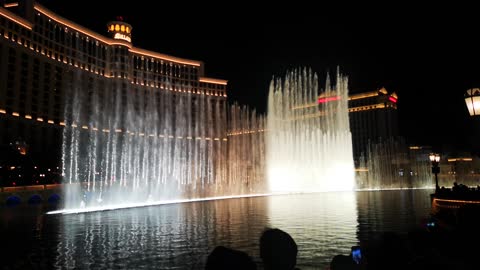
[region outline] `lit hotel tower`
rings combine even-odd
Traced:
[[[389,93],[384,87],[378,90],[354,94],[350,94],[348,98],[348,103],[350,130],[352,135],[353,156],[357,166],[360,157],[365,154],[367,147],[369,143],[376,143],[381,140],[385,140],[399,136],[398,126],[397,105],[398,95],[394,92]],[[340,98],[336,96],[326,96],[323,94],[318,97],[318,104],[329,102],[335,102]],[[307,104],[305,107],[313,106],[313,104]]]
[[[379,90],[355,94],[350,94],[348,103],[349,109],[350,128],[352,135],[353,151],[355,163],[363,153],[364,155],[369,142],[376,143],[381,139],[384,140],[399,136],[398,126],[397,105],[398,97],[395,92],[389,93],[384,87]]]
[[[42,157],[45,162],[58,162],[61,155],[62,134],[63,126],[69,125],[65,109],[66,101],[74,88],[97,91],[101,89],[116,89],[122,92],[122,100],[129,100],[129,95],[149,91],[157,91],[159,97],[167,91],[175,97],[171,99],[173,103],[188,100],[193,106],[210,107],[214,109],[213,119],[202,119],[216,123],[215,129],[211,129],[212,134],[193,135],[220,140],[222,149],[226,147],[226,89],[227,81],[204,77],[204,66],[202,62],[175,57],[135,47],[132,42],[132,26],[120,20],[108,23],[107,28],[110,37],[103,36],[76,23],[64,18],[33,1],[10,1],[0,0],[0,146],[19,140],[27,142],[34,159]],[[89,123],[78,123],[83,129]],[[193,112],[201,112],[192,108]],[[101,131],[103,127],[95,127]]]

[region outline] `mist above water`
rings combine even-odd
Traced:
[[[275,192],[317,192],[353,190],[355,186],[352,141],[349,124],[348,111],[348,82],[347,78],[338,74],[333,85],[328,78],[324,90],[319,88],[317,75],[305,69],[290,72],[285,78],[272,81],[268,100],[267,129],[266,135],[267,163],[267,172],[270,191]]]

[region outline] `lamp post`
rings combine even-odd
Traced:
[[[472,150],[478,154],[480,151],[480,141],[477,139],[480,135],[480,88],[470,88],[465,93],[465,101],[468,111],[474,122],[473,128],[473,132],[469,139],[473,148]]]
[[[432,173],[434,173],[435,177],[435,193],[437,194],[439,190],[438,179],[438,174],[440,171],[439,163],[440,159],[440,155],[435,153],[431,153],[429,156],[429,158],[432,164]]]
[[[479,116],[480,114],[480,88],[471,88],[466,91],[465,96],[465,101],[470,115],[473,116]]]

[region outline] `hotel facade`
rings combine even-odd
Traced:
[[[397,107],[398,95],[394,92],[388,92],[384,87],[378,90],[349,95],[349,102],[348,100],[350,128],[352,135],[352,140],[354,160],[357,162],[362,155],[366,155],[367,148],[369,143],[377,143],[382,140],[385,141],[399,136]]]
[[[155,93],[149,96],[161,100],[165,95],[172,96],[167,100],[175,104],[188,102],[198,109],[192,109],[192,113],[200,114],[209,107],[213,111],[209,120],[196,115],[189,118],[192,123],[197,119],[216,124],[214,129],[191,131],[184,138],[218,141],[225,144],[227,136],[226,117],[227,81],[205,77],[203,62],[180,58],[138,48],[133,45],[132,26],[122,21],[109,22],[105,29],[109,37],[99,34],[58,15],[39,4],[29,0],[14,2],[0,0],[0,146],[17,142],[26,143],[29,154],[37,160],[52,164],[59,161],[61,154],[62,131],[65,126],[72,126],[92,131],[105,132],[128,132],[121,124],[110,130],[111,126],[95,126],[88,118],[94,109],[91,101],[94,96],[101,100],[110,98],[106,93],[113,90],[118,91],[117,102],[121,106],[127,106],[131,97],[143,93]],[[84,108],[82,116],[75,118],[65,110],[66,106],[74,106],[76,101],[72,97],[75,88],[83,89]],[[136,101],[134,111],[147,104]],[[173,114],[170,122],[175,123],[175,118]],[[224,149],[223,144],[219,144],[218,149]]]
[[[175,146],[182,145],[189,153],[186,158],[200,149],[206,156],[194,158],[209,164],[202,176],[207,175],[208,182],[224,179],[255,179],[256,183],[262,182],[264,161],[262,147],[251,147],[251,145],[263,145],[263,121],[252,120],[236,109],[227,107],[227,80],[205,77],[204,64],[200,61],[179,58],[135,47],[133,27],[124,21],[110,21],[105,28],[106,37],[60,16],[32,0],[25,0],[16,2],[0,0],[0,147],[13,144],[20,154],[30,156],[39,166],[59,166],[65,151],[61,146],[65,139],[65,129],[76,129],[89,134],[119,134],[173,139]],[[350,124],[352,135],[354,158],[358,158],[364,152],[369,141],[398,136],[396,105],[397,95],[381,89],[373,92],[350,95],[349,100]],[[150,128],[149,133],[141,131],[142,123],[133,123],[145,120],[162,122]],[[159,108],[153,111],[161,118],[149,118],[151,103]],[[249,121],[254,124],[245,125]]]

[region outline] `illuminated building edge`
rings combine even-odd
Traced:
[[[80,71],[81,75],[102,82],[111,82],[117,85],[126,84],[133,90],[144,90],[167,91],[176,96],[181,95],[202,96],[213,102],[221,102],[220,113],[223,121],[226,117],[227,80],[206,77],[204,73],[204,64],[200,61],[180,58],[132,46],[130,35],[132,28],[123,28],[129,38],[119,39],[106,37],[62,17],[36,3],[32,3],[32,17],[22,16],[14,12],[18,5],[6,5],[0,8],[0,96],[0,144],[7,144],[12,137],[26,137],[43,136],[37,140],[46,149],[61,149],[58,145],[49,141],[59,137],[58,133],[65,126],[77,127],[86,132],[123,132],[131,136],[139,136],[160,137],[190,140],[209,140],[217,142],[227,142],[226,125],[222,122],[221,132],[217,134],[182,136],[174,136],[167,134],[135,134],[126,130],[120,131],[91,126],[84,123],[68,123],[64,118],[64,96],[68,94],[68,88],[64,86],[68,76],[63,76],[58,86],[54,84],[57,68],[61,68],[60,75],[68,71]],[[35,61],[39,61],[40,71],[40,78],[48,73],[51,79],[34,79],[35,75],[32,67]],[[127,66],[118,67],[113,57],[119,55],[128,59]],[[82,52],[80,48],[82,42],[93,48]],[[25,72],[21,60],[24,56],[28,65]],[[43,68],[47,63],[53,69],[48,72]],[[24,95],[17,94],[24,86],[26,90]],[[53,127],[41,132],[43,127]],[[43,105],[42,100],[48,101],[48,105]],[[72,39],[77,39],[76,48]],[[57,92],[61,93],[57,103]],[[35,89],[33,84],[40,84]],[[21,132],[31,132],[31,134],[25,134]],[[13,130],[13,135],[7,133]],[[105,52],[103,57],[100,52]],[[26,74],[25,80],[22,73]],[[87,57],[81,55],[86,53]],[[27,129],[22,127],[28,125]]]

